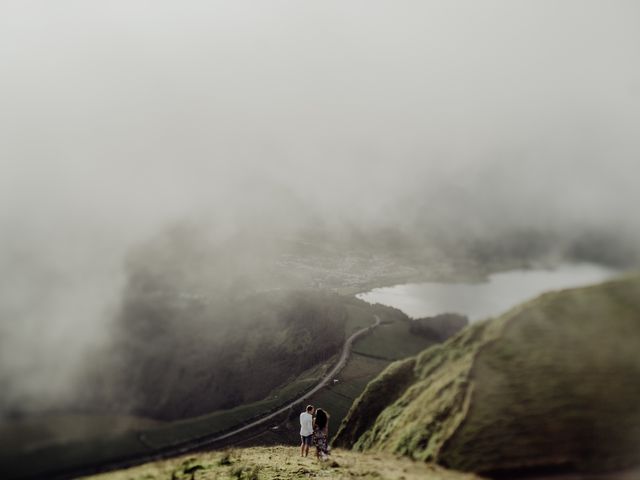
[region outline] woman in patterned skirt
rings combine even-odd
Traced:
[[[325,410],[318,408],[315,413],[313,424],[314,431],[313,436],[313,440],[316,450],[317,458],[324,460],[329,453],[328,440],[328,436],[329,416]]]

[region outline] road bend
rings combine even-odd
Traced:
[[[67,479],[85,475],[95,474],[107,471],[126,468],[146,462],[175,456],[210,446],[265,424],[272,420],[325,387],[344,367],[349,358],[353,343],[359,338],[379,326],[382,322],[378,316],[374,314],[375,322],[369,326],[356,331],[345,340],[339,360],[328,373],[326,373],[314,387],[265,416],[221,434],[209,436],[184,442],[178,445],[161,448],[147,455],[113,461],[105,464],[82,468],[72,471],[52,473],[50,479]],[[139,440],[151,448],[155,448],[145,440],[144,434],[140,434]]]
[[[323,388],[343,369],[350,355],[353,343],[360,337],[371,331],[380,325],[381,321],[378,315],[374,315],[375,321],[372,325],[363,328],[355,332],[346,339],[339,359],[335,366],[326,374],[322,378],[313,388],[271,413],[252,422],[220,435],[210,438],[204,439],[195,446],[192,444],[185,448],[185,451],[204,446],[213,444],[230,438],[246,431],[264,424],[277,417],[299,403],[303,401]]]

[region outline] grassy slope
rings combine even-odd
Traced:
[[[358,414],[352,415],[349,422],[342,423],[338,432],[336,443],[347,447],[353,444],[372,427],[373,422],[368,421],[374,419],[388,406],[391,401],[395,400],[414,379],[413,370],[415,363],[414,357],[401,361],[395,362],[371,382],[366,388],[366,393],[358,398],[353,408]]]
[[[588,470],[621,468],[639,462],[638,443],[640,433],[640,276],[586,288],[550,293],[513,309],[497,319],[472,326],[442,346],[436,346],[417,356],[411,373],[406,371],[411,361],[393,365],[369,386],[354,405],[336,440],[337,445],[352,445],[358,450],[390,451],[422,460],[434,460],[454,468],[485,472],[545,468],[584,469]],[[411,383],[410,387],[399,394],[394,389],[395,381]],[[386,408],[377,414],[384,399],[391,397]]]
[[[222,452],[201,453],[148,464],[126,470],[90,477],[94,480],[140,480],[191,479],[204,480],[208,479],[281,480],[289,480],[312,477],[319,478],[344,479],[358,478],[367,479],[444,480],[471,480],[479,478],[472,475],[450,471],[431,465],[419,463],[389,455],[372,455],[343,451],[334,451],[330,462],[319,462],[312,457],[300,458],[298,447],[257,447],[248,449],[239,449]]]
[[[478,356],[473,369],[474,388],[471,408],[462,425],[445,445],[441,454],[442,461],[467,469],[488,470],[556,465],[568,469],[609,470],[640,463],[640,352],[640,278],[611,282],[598,286],[544,295],[528,308],[513,313],[498,342],[488,345]]]
[[[360,354],[391,361],[400,359],[415,355],[430,345],[437,342],[409,332],[410,326],[409,321],[398,320],[391,323],[382,324],[353,347],[353,352]]]
[[[435,460],[440,439],[448,437],[457,426],[464,415],[469,374],[473,357],[481,343],[477,340],[494,334],[495,329],[487,329],[487,324],[478,324],[467,329],[446,343],[447,349],[439,345],[429,348],[416,357],[393,363],[381,375],[368,385],[341,426],[335,441],[336,445],[345,446],[353,445],[356,450],[388,450],[423,460]]]

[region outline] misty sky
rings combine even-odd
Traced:
[[[123,285],[122,260],[128,251],[177,220],[204,220],[227,232],[244,223],[288,231],[316,217],[331,225],[346,221],[362,225],[410,228],[416,221],[440,225],[467,223],[481,229],[602,227],[640,238],[640,221],[634,211],[640,197],[637,186],[640,145],[640,5],[637,1],[542,0],[516,1],[120,1],[16,1],[0,4],[0,381],[7,382],[10,372],[24,374],[19,394],[41,395],[46,361],[54,352],[59,364],[69,367],[77,361],[79,349],[92,348],[107,329]]]

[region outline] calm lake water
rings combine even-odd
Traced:
[[[589,264],[563,264],[551,270],[514,270],[490,275],[488,281],[483,283],[411,283],[375,289],[365,293],[358,294],[357,297],[370,303],[379,303],[397,308],[414,318],[425,317],[447,312],[453,312],[467,315],[472,322],[501,314],[510,308],[543,292],[557,289],[582,286],[603,281],[615,276],[618,272],[599,265]]]

